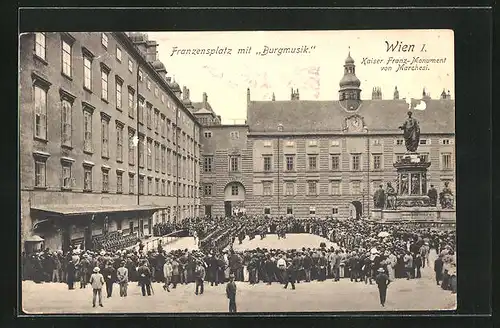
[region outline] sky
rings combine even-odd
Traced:
[[[421,98],[424,86],[432,98],[438,98],[445,88],[454,100],[454,47],[453,30],[374,30],[368,31],[273,31],[201,32],[148,32],[148,38],[158,42],[158,59],[163,62],[170,76],[181,86],[189,87],[191,102],[201,102],[203,92],[207,93],[209,103],[225,124],[242,123],[246,118],[246,88],[250,88],[251,100],[271,100],[273,92],[276,100],[290,100],[291,87],[299,90],[301,100],[338,100],[339,83],[344,71],[343,66],[349,51],[356,64],[356,75],[361,82],[361,99],[371,99],[373,86],[382,88],[383,99],[392,99],[395,86],[399,89],[400,98]],[[404,67],[412,66],[413,57],[442,61],[438,63],[417,63],[428,70],[398,70],[399,62],[408,61]],[[297,48],[301,53],[283,53],[279,55],[270,49]],[[214,54],[186,54],[187,49],[207,49]],[[251,47],[249,53],[238,54],[238,49],[247,49]],[[388,45],[397,45],[394,51],[388,50]],[[266,45],[269,53],[263,55]],[[398,46],[407,44],[407,49]]]

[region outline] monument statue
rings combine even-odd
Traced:
[[[387,199],[387,209],[396,209],[396,196],[397,194],[395,190],[392,186],[390,182],[388,182],[387,185],[386,189]]]
[[[380,185],[379,187],[380,188],[376,190],[373,197],[374,203],[374,208],[378,209],[382,209],[384,208],[385,200],[385,193],[382,187],[384,186]]]
[[[420,136],[420,128],[417,120],[412,117],[412,111],[407,112],[408,117],[401,127],[399,129],[403,130],[403,134],[405,141],[406,148],[410,152],[416,152],[419,144]]]
[[[450,182],[446,181],[445,186],[439,196],[441,207],[441,208],[446,209],[453,209],[453,194],[450,188],[449,187],[449,183]]]

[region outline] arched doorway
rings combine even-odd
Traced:
[[[226,185],[224,191],[224,195],[225,199],[224,203],[225,209],[225,217],[229,217],[233,216],[235,210],[239,211],[244,210],[245,193],[245,189],[243,185],[239,182],[231,182]]]
[[[349,216],[353,218],[359,219],[361,218],[363,214],[362,212],[363,210],[362,205],[360,201],[352,201],[350,205],[349,206]]]

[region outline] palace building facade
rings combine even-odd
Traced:
[[[447,181],[455,191],[455,129],[454,100],[443,90],[440,99],[432,99],[424,89],[422,99],[412,99],[409,106],[406,100],[399,98],[399,92],[396,86],[391,100],[382,99],[382,91],[379,87],[372,89],[372,99],[364,100],[361,96],[360,81],[356,76],[354,60],[349,54],[344,64],[344,75],[339,82],[338,100],[323,101],[309,100],[300,100],[299,91],[292,89],[290,100],[280,100],[258,101],[251,100],[250,89],[247,90],[247,120],[245,125],[221,125],[211,107],[201,105],[199,110],[204,118],[201,139],[203,150],[201,177],[202,196],[201,201],[201,214],[216,216],[229,215],[237,210],[253,215],[293,215],[297,217],[368,217],[373,204],[373,194],[380,184],[394,183],[397,176],[393,163],[406,153],[402,132],[398,127],[405,121],[407,111],[411,110],[420,124],[421,136],[418,152],[432,161],[428,173],[428,184],[440,191]]]
[[[23,248],[32,241],[42,238],[47,248],[67,250],[73,244],[88,246],[96,238],[108,232],[119,231],[124,235],[136,235],[140,237],[151,233],[154,223],[199,215],[200,195],[200,125],[181,97],[181,89],[177,83],[171,81],[164,66],[157,58],[157,42],[148,40],[145,33],[39,33],[23,34],[20,38],[19,120],[20,126],[20,201],[21,239]]]

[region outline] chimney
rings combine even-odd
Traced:
[[[297,87],[296,94],[296,100],[300,100],[299,94],[299,90]]]
[[[451,95],[450,90],[448,90],[447,96],[448,97],[446,98],[451,100]]]
[[[445,90],[444,88],[440,96],[440,99],[447,99],[447,95],[445,91]]]
[[[250,88],[247,88],[247,106],[248,106],[251,100],[250,93]]]
[[[399,99],[399,92],[397,88],[397,86],[395,86],[394,93],[394,99],[397,100]]]
[[[157,58],[157,49],[158,43],[155,41],[146,41],[146,60],[149,62],[154,62]]]
[[[272,96],[272,101],[275,101],[275,95],[273,91]]]

